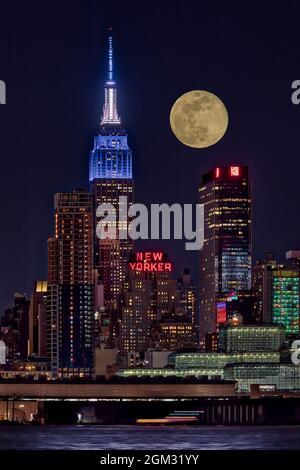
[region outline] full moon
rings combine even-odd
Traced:
[[[171,110],[170,117],[170,122],[171,128],[176,137],[185,145],[196,148],[205,148],[215,144],[224,136],[228,125],[228,114],[225,106],[221,100],[213,93],[203,90],[195,90],[186,93],[176,100]]]

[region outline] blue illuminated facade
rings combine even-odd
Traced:
[[[89,178],[90,182],[96,179],[132,179],[132,152],[128,145],[126,131],[114,129],[101,129],[98,135],[94,137],[94,147],[90,154]]]
[[[89,181],[92,182],[96,179],[132,179],[132,152],[128,145],[126,131],[122,130],[120,117],[117,108],[117,86],[113,76],[113,57],[112,36],[109,37],[108,60],[108,78],[104,86],[105,96],[104,103],[99,132],[94,138],[94,147],[90,153],[89,168]]]
[[[118,113],[117,102],[117,86],[114,79],[113,66],[113,49],[111,33],[108,39],[108,73],[104,88],[104,103],[98,132],[94,139],[94,146],[90,153],[89,164],[89,172],[90,190],[93,195],[95,208],[102,204],[112,204],[116,209],[116,219],[115,223],[116,233],[116,240],[98,239],[95,232],[94,256],[95,260],[94,266],[99,284],[103,285],[104,300],[109,311],[113,311],[122,291],[123,284],[128,274],[128,261],[133,249],[133,242],[130,237],[126,239],[119,239],[119,229],[128,230],[129,220],[120,220],[118,202],[120,197],[127,197],[128,208],[133,204],[133,197],[132,152],[128,145],[127,132],[122,128],[121,119]],[[113,322],[117,320],[116,314],[112,317],[109,344],[113,348],[118,325]],[[95,224],[98,221],[96,217]]]

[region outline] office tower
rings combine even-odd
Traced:
[[[196,285],[192,281],[191,273],[189,269],[183,269],[180,277],[177,282],[176,291],[176,303],[175,316],[184,316],[187,322],[194,325],[195,329],[198,327],[196,315]]]
[[[272,270],[272,290],[271,295],[272,323],[279,325],[283,325],[286,333],[297,335],[299,332],[299,272],[298,268],[286,268],[277,268]]]
[[[161,350],[176,350],[182,348],[194,349],[196,345],[195,332],[195,289],[189,270],[183,270],[179,281],[171,278],[173,267],[165,253],[161,252],[138,252],[131,256],[129,264],[129,282],[123,293],[121,301],[120,348],[121,352],[142,352],[151,347]]]
[[[229,293],[237,293],[251,290],[251,186],[246,166],[221,166],[203,176],[202,184],[199,190],[200,203],[204,205],[204,245],[200,253],[199,297],[200,301],[200,324],[201,336],[200,340],[202,343],[206,333],[216,332],[219,325],[225,321],[223,308],[219,310],[220,316],[218,317],[218,304],[226,299]]]
[[[132,153],[127,141],[127,132],[123,129],[117,106],[117,86],[114,78],[112,38],[110,34],[109,40],[108,59],[108,76],[104,87],[105,93],[103,110],[98,133],[94,138],[94,147],[90,153],[89,166],[89,178],[91,190],[95,203],[95,209],[102,203],[112,204],[116,209],[116,221],[107,223],[107,229],[116,229],[116,239],[105,239],[101,240],[96,237],[95,244],[95,264],[98,274],[98,284],[104,284],[104,296],[105,306],[109,303],[115,305],[121,292],[123,283],[127,275],[128,260],[133,247],[131,239],[121,239],[120,232],[127,232],[128,222],[127,214],[123,219],[120,214],[119,197],[127,197],[127,209],[133,202]],[[112,319],[112,323],[117,319]],[[121,202],[124,208],[125,204]]]
[[[170,290],[172,280],[168,282],[169,288],[165,295],[168,293],[165,315],[162,315],[156,326],[155,342],[155,346],[163,350],[195,349],[197,345],[197,337],[199,333],[198,317],[196,320],[196,287],[192,281],[190,270],[183,269],[180,277]]]
[[[257,262],[253,269],[253,284],[254,306],[254,312],[256,317],[260,323],[273,323],[279,325],[283,325],[287,334],[299,334],[299,268],[297,262],[297,256],[293,255],[287,259],[289,266],[277,263],[269,253],[267,261],[263,261]]]
[[[172,266],[168,259],[166,254],[161,252],[139,252],[131,256],[129,264],[129,282],[124,290],[120,304],[121,304],[120,345],[121,352],[140,352],[145,350],[156,343],[156,328],[152,329],[153,325],[161,321],[170,317],[174,311],[176,288],[176,281],[170,278]]]
[[[272,281],[272,269],[276,267],[277,263],[273,256],[272,252],[269,252],[265,261],[257,261],[253,268],[252,274],[252,278],[253,300],[254,303],[253,308],[253,312],[254,322],[258,324],[268,323],[272,323],[271,299]]]
[[[92,374],[93,358],[94,297],[93,266],[93,200],[92,195],[81,190],[76,190],[71,193],[59,193],[55,195],[55,237],[48,239],[48,290],[47,313],[47,345],[48,355],[51,359],[51,365],[54,376],[64,377],[77,376],[84,376]]]
[[[14,296],[14,303],[12,307],[5,309],[4,315],[1,320],[1,338],[7,346],[8,350],[7,356],[9,360],[26,360],[28,356],[29,336],[29,310],[30,302],[25,294],[16,293]]]
[[[40,357],[47,355],[47,287],[47,281],[36,281],[34,289],[30,300],[29,319],[29,355],[35,355]]]

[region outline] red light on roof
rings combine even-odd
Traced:
[[[218,166],[215,171],[215,177],[218,178],[220,177],[220,169]]]
[[[231,166],[230,169],[230,176],[239,176],[240,174],[240,167],[236,166]]]

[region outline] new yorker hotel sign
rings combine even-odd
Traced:
[[[131,256],[129,263],[129,268],[131,271],[148,272],[171,272],[172,268],[172,263],[168,262],[167,255],[162,252],[137,252]]]

